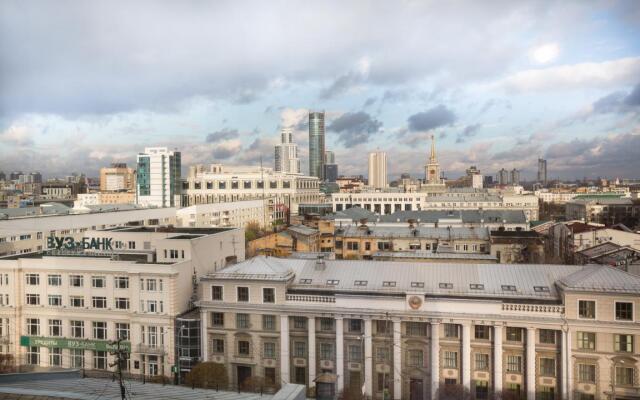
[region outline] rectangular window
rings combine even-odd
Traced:
[[[26,294],[26,304],[31,305],[39,305],[40,303],[40,295],[38,294]]]
[[[481,353],[476,353],[475,356],[475,369],[479,371],[484,371],[489,369],[489,354]]]
[[[79,369],[84,367],[84,349],[70,349],[70,354],[71,368],[75,368]]]
[[[377,362],[386,362],[390,360],[390,349],[387,347],[377,347],[376,350],[376,358]]]
[[[634,368],[617,366],[616,367],[615,375],[616,385],[625,386],[633,386],[634,382]]]
[[[588,319],[595,319],[595,315],[596,311],[595,312],[596,303],[595,301],[587,300],[579,300],[578,305],[578,314],[579,318]]]
[[[276,330],[275,329],[276,321],[276,316],[274,315],[263,315],[262,318],[263,326],[263,330],[272,331]]]
[[[475,399],[478,400],[485,400],[489,398],[488,394],[489,392],[488,382],[486,381],[475,381]]]
[[[629,302],[615,302],[615,319],[618,321],[633,321],[633,303]]]
[[[60,295],[48,295],[48,302],[49,306],[55,307],[59,307],[62,306],[62,296]]]
[[[224,353],[224,340],[222,339],[213,339],[212,345],[213,344],[212,348],[214,353]]]
[[[74,338],[84,338],[84,321],[81,321],[74,320],[70,321],[70,327],[71,337]]]
[[[263,347],[263,357],[267,359],[275,359],[276,357],[276,344],[273,342],[264,342]]]
[[[307,377],[306,368],[304,367],[295,367],[294,370],[295,379],[295,383],[301,385],[305,385],[306,383],[306,375]]]
[[[356,332],[361,332],[362,330],[362,320],[358,319],[350,319],[349,322],[349,332],[351,333]]]
[[[614,337],[614,350],[617,352],[626,352],[633,353],[633,335],[623,334],[615,334]]]
[[[69,278],[69,285],[72,287],[83,287],[83,276],[81,275],[70,275]]]
[[[522,329],[517,327],[507,327],[506,330],[506,337],[507,341],[518,342],[522,342]]]
[[[26,285],[39,285],[39,274],[35,274],[29,273],[30,274],[25,274],[26,281]]]
[[[321,331],[325,331],[325,332],[334,330],[334,320],[331,318],[321,318],[320,323],[320,327]]]
[[[264,368],[264,374],[265,384],[270,385],[275,385],[276,379],[276,369],[274,368]]]
[[[537,394],[536,399],[539,400],[554,400],[555,398],[555,388],[550,386],[541,386],[539,391]]]
[[[577,332],[577,336],[578,346],[579,349],[588,350],[595,350],[596,333],[590,332]]]
[[[27,364],[32,365],[39,365],[40,361],[40,358],[39,347],[29,346],[27,352]]]
[[[516,373],[520,373],[522,370],[522,357],[517,355],[508,355],[507,358],[507,372]]]
[[[70,296],[70,306],[73,307],[79,308],[80,307],[84,307],[84,297],[78,296]]]
[[[426,323],[416,322],[408,322],[406,323],[407,331],[407,335],[416,337],[425,336],[427,335],[427,327]]]
[[[95,288],[105,288],[106,286],[106,278],[103,276],[92,276],[92,287]]]
[[[62,281],[61,275],[57,274],[53,275],[48,275],[48,285],[51,286],[61,286],[61,279]]]
[[[96,321],[92,322],[93,332],[93,338],[95,339],[106,340],[107,338],[107,323],[105,322],[94,322]]]
[[[220,312],[213,312],[211,313],[212,321],[212,326],[221,327],[225,326],[224,325],[224,313]]]
[[[347,241],[347,249],[350,250],[358,250],[359,246],[359,242]]]
[[[58,337],[62,336],[62,321],[58,319],[50,319],[48,320],[49,326],[49,336]]]
[[[248,302],[249,300],[249,288],[247,287],[238,287],[237,290],[237,301],[240,302]]]
[[[359,362],[362,358],[362,349],[360,344],[356,345],[349,345],[348,348],[349,361]]]
[[[306,353],[306,342],[296,341],[294,343],[294,351],[293,353],[294,357],[303,358],[305,357]]]
[[[50,366],[61,366],[62,364],[62,349],[60,348],[50,348],[49,353],[49,360]]]
[[[146,282],[146,290],[149,291],[156,291],[157,289],[157,280],[155,279],[147,279]]]
[[[456,324],[443,324],[444,326],[444,334],[445,338],[458,338],[459,336],[458,331],[459,333],[458,325]]]
[[[480,325],[476,325],[475,328],[475,336],[474,336],[476,340],[489,340],[490,338],[490,327],[488,326]]]
[[[222,301],[223,299],[223,286],[213,286],[211,287],[212,293],[212,300],[217,301]]]
[[[107,302],[106,297],[103,297],[95,296],[93,297],[92,298],[92,304],[93,308],[98,308],[102,309],[103,308],[107,308]]]
[[[539,332],[539,342],[542,344],[555,344],[556,340],[556,331],[554,330],[544,329],[540,329]]]
[[[116,297],[115,300],[115,307],[116,309],[127,310],[130,308],[130,302],[128,298],[122,298]]]
[[[540,365],[540,375],[543,376],[555,376],[556,374],[556,364],[555,359],[551,358],[541,358],[539,359]]]
[[[385,320],[377,320],[375,321],[376,325],[376,333],[380,335],[384,335],[391,334],[393,324],[391,321]]]
[[[238,341],[238,353],[239,355],[248,356],[250,355],[250,343],[247,341]]]
[[[273,288],[263,288],[263,303],[275,303],[275,289]]]
[[[153,313],[158,312],[157,303],[157,301],[155,300],[147,300],[147,312]]]
[[[128,289],[129,287],[129,278],[120,276],[121,277],[115,277],[114,280],[114,285],[116,289]]]
[[[246,314],[240,313],[236,315],[236,327],[239,329],[247,329],[250,327],[249,320],[249,314]]]
[[[422,350],[415,350],[411,349],[413,350],[408,350],[408,362],[409,366],[416,367],[422,367],[424,362],[423,359],[424,355]]]
[[[444,351],[444,354],[443,367],[452,369],[453,368],[457,368],[457,352],[449,351]]]
[[[94,351],[94,369],[107,369],[107,352],[105,351]]]
[[[320,345],[320,359],[323,360],[333,360],[333,344],[331,343],[321,342]]]
[[[115,324],[116,328],[116,338],[118,339],[125,340],[129,340],[130,338],[130,325],[127,323],[117,323]]]
[[[579,382],[590,383],[595,383],[596,367],[594,364],[578,364],[578,376]]]

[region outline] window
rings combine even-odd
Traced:
[[[416,367],[422,367],[423,365],[423,358],[424,358],[422,350],[409,350],[408,353],[408,362],[409,366]]]
[[[238,353],[239,355],[248,356],[250,355],[250,343],[247,341],[240,340],[242,341],[238,341]]]
[[[127,277],[115,277],[114,280],[114,285],[116,289],[125,289],[129,288],[129,278]]]
[[[617,352],[633,352],[633,336],[626,334],[615,334],[614,337],[614,350]]]
[[[506,337],[507,341],[518,342],[522,342],[522,330],[521,328],[513,327],[507,327],[506,330]]]
[[[304,330],[307,329],[307,319],[304,317],[295,316],[294,318],[293,316],[293,328],[296,329]]]
[[[475,356],[475,369],[479,371],[484,371],[489,369],[489,354],[481,353],[476,353]]]
[[[94,351],[94,369],[106,369],[107,367],[107,352],[105,351]]]
[[[517,355],[508,355],[507,358],[507,372],[516,373],[520,373],[522,370],[522,357]]]
[[[457,338],[459,337],[458,332],[459,332],[458,325],[456,324],[444,324],[444,334],[445,338]]]
[[[306,383],[306,375],[307,377],[306,368],[304,367],[296,367],[294,368],[295,382],[296,384],[305,385]]]
[[[320,327],[321,331],[333,331],[334,329],[334,320],[331,318],[322,318],[320,321]]]
[[[149,291],[156,291],[157,289],[157,283],[156,279],[147,279],[146,282],[146,290]]]
[[[31,305],[39,305],[40,303],[40,295],[38,294],[26,294],[26,304]]]
[[[107,338],[107,323],[105,322],[94,322],[96,321],[92,322],[93,330],[93,338],[96,339],[106,340]]]
[[[504,291],[516,291],[516,286],[514,285],[501,285],[501,289]]]
[[[471,290],[484,290],[484,284],[470,284],[469,286]]]
[[[58,319],[50,319],[48,320],[49,326],[49,336],[55,337],[59,337],[62,336],[62,321]]]
[[[347,241],[346,243],[348,251],[349,250],[358,250],[359,246],[359,243],[357,242],[351,241]]]
[[[396,282],[394,281],[383,281],[383,287],[394,287],[396,286]]]
[[[579,318],[588,319],[595,319],[595,309],[596,305],[595,301],[585,300],[579,300],[578,305],[578,314]]]
[[[83,287],[83,276],[81,275],[70,275],[69,278],[69,285],[72,287]]]
[[[595,350],[596,333],[590,332],[577,332],[577,336],[578,346],[579,349],[588,350]]]
[[[369,281],[363,280],[355,280],[354,282],[354,286],[367,286],[368,282]]]
[[[378,242],[377,245],[378,250],[383,251],[387,251],[391,249],[391,243],[389,242]]]
[[[92,276],[92,287],[95,288],[105,288],[106,286],[106,280],[104,276]]]
[[[29,346],[27,352],[27,363],[31,365],[39,365],[40,361],[39,356],[39,347]]]
[[[224,327],[224,313],[218,312],[213,312],[211,313],[212,321],[212,326]]]
[[[594,364],[578,364],[578,376],[579,382],[590,383],[595,383],[596,367]]]
[[[540,400],[554,400],[555,398],[555,388],[550,386],[542,386],[537,394],[536,398]]]
[[[293,356],[296,357],[301,358],[305,357],[306,353],[306,342],[296,341],[294,343]]]
[[[490,338],[490,327],[488,326],[480,325],[476,325],[475,328],[475,336],[474,334],[475,339],[480,340],[489,340]]]
[[[457,368],[457,352],[451,351],[444,351],[444,360],[443,367],[446,368]]]
[[[71,337],[74,338],[84,338],[84,321],[82,321],[72,320],[71,322],[70,320]]]
[[[349,322],[349,332],[361,332],[362,330],[362,320],[356,319],[350,319]]]
[[[78,308],[79,307],[84,307],[84,297],[78,296],[70,296],[70,306]]]
[[[213,344],[212,348],[214,353],[224,353],[224,340],[222,339],[213,339],[212,345]]]
[[[26,279],[26,284],[29,285],[39,285],[39,274],[31,274],[31,273],[25,275]]]
[[[320,359],[323,360],[333,360],[333,353],[334,355],[333,348],[333,344],[331,343],[321,342],[320,345]]]
[[[633,303],[629,302],[615,302],[615,319],[618,321],[633,321]]]
[[[439,283],[439,288],[442,289],[453,289],[453,284],[451,283]]]
[[[237,301],[240,302],[248,302],[249,300],[249,288],[247,287],[237,287]]]
[[[117,323],[115,324],[116,328],[116,338],[118,339],[125,340],[129,340],[130,338],[130,325],[127,323]]]
[[[223,286],[213,286],[211,287],[212,293],[212,300],[217,301],[222,301],[223,299]]]
[[[72,368],[83,368],[84,366],[84,349],[70,349],[71,367]]]
[[[334,286],[338,285],[340,281],[338,280],[336,280],[330,279],[326,281],[326,284],[329,285]]]
[[[392,329],[393,323],[387,320],[376,320],[376,333],[379,334],[390,334]]]
[[[249,320],[249,314],[244,314],[240,313],[236,315],[236,327],[239,329],[247,329],[250,327]]]
[[[264,372],[265,382],[268,385],[274,385],[276,380],[276,369],[274,368],[264,368]]]
[[[48,275],[48,285],[51,286],[61,286],[61,275],[57,274],[55,275]]]
[[[107,306],[107,302],[106,297],[101,297],[95,296],[93,297],[92,298],[92,304],[93,308],[106,308]]]
[[[390,351],[389,347],[377,347],[376,350],[376,360],[379,362],[385,362],[390,360]]]
[[[427,332],[427,326],[425,323],[417,322],[408,322],[406,323],[407,329],[407,335],[410,336],[426,336]]]
[[[308,279],[302,278],[304,279],[300,279],[299,282],[301,284],[310,284],[312,283],[312,279]]]
[[[130,308],[130,302],[128,298],[122,298],[116,297],[115,300],[115,307],[116,309],[127,310]]]
[[[136,244],[135,241],[128,241],[128,248],[130,249],[134,249],[136,248]]]
[[[264,342],[263,345],[263,357],[268,359],[272,359],[276,358],[276,344],[273,342]]]
[[[348,348],[349,361],[360,361],[362,357],[362,349],[360,344],[356,345],[349,345]]]
[[[484,400],[489,398],[488,393],[489,393],[488,386],[488,381],[475,381],[475,399],[478,400]]]
[[[615,375],[616,385],[627,386],[633,386],[634,382],[634,368],[617,366],[616,367]]]
[[[411,287],[414,288],[424,288],[424,282],[411,282]]]
[[[275,303],[275,289],[273,288],[263,288],[263,303]]]
[[[60,295],[48,295],[48,302],[49,306],[56,307],[62,306],[62,296]]]
[[[543,376],[555,376],[556,374],[556,366],[555,359],[551,358],[540,358],[539,362],[540,364],[540,375]]]
[[[540,329],[539,332],[539,342],[542,344],[555,344],[556,340],[556,331],[554,330],[544,329]]]

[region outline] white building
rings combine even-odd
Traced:
[[[283,128],[281,132],[281,142],[275,146],[275,171],[280,172],[296,174],[300,174],[300,160],[298,157],[297,145],[293,141],[293,130],[289,128]]]
[[[181,168],[181,153],[177,151],[171,151],[165,147],[154,147],[145,149],[144,153],[137,154],[137,174],[136,191],[137,203],[145,206],[168,207],[173,207],[179,204]]]
[[[269,228],[278,219],[283,219],[283,213],[276,209],[275,201],[272,197],[264,200],[247,200],[221,203],[201,204],[191,206],[183,208],[177,210],[177,225],[184,227],[245,227],[250,223],[255,223],[264,228]]]
[[[0,259],[0,340],[2,353],[14,355],[17,365],[44,366],[112,370],[113,358],[107,351],[112,348],[111,341],[123,339],[122,346],[130,351],[130,357],[124,366],[132,374],[172,376],[171,366],[175,365],[175,317],[192,308],[196,298],[198,277],[244,259],[244,229],[156,229],[137,227],[85,232],[83,238],[75,243],[92,249],[66,249],[67,243],[64,237],[53,239],[51,243],[56,249],[40,255],[16,256]]]
[[[368,185],[375,188],[380,189],[387,187],[387,157],[385,152],[379,151],[369,153],[368,158]]]
[[[199,165],[190,167],[189,176],[183,181],[182,192],[182,206],[187,206],[244,200],[274,198],[276,206],[282,210],[288,209],[295,215],[298,211],[298,203],[321,203],[324,197],[319,190],[319,179],[315,177],[279,172],[275,172],[272,168],[224,166],[220,164],[212,164],[207,166]]]

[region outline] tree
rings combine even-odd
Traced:
[[[214,388],[219,387],[226,388],[228,385],[228,376],[226,368],[224,364],[209,362],[204,362],[195,366],[186,377],[186,383],[195,387],[208,388]]]
[[[245,228],[245,239],[247,243],[258,238],[262,236],[263,234],[258,223],[254,221],[252,221],[247,224]]]

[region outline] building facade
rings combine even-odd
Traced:
[[[538,158],[537,182],[542,184],[545,185],[547,184],[547,160],[540,158]]]
[[[180,200],[181,154],[179,151],[171,151],[165,147],[153,147],[145,149],[144,153],[137,154],[137,178],[136,191],[137,203],[145,206],[166,207],[174,207],[178,205]]]
[[[488,399],[494,393],[525,399],[630,399],[638,396],[638,361],[640,278],[606,266],[393,263],[365,261],[299,260],[258,257],[202,278],[199,306],[201,314],[204,360],[226,364],[230,382],[236,384],[252,377],[262,377],[267,382],[292,382],[314,387],[320,374],[334,378],[336,392],[376,399],[436,399],[439,392],[458,387],[471,393],[473,399]],[[457,398],[468,398],[461,393]]]
[[[325,145],[325,112],[309,112],[309,175],[317,178],[322,181],[324,178],[324,167]]]
[[[283,128],[281,132],[281,142],[275,146],[275,156],[274,160],[275,166],[274,171],[295,174],[300,174],[300,160],[298,157],[298,151],[297,146],[293,141],[293,130],[290,128]]]
[[[81,208],[85,206],[108,204],[136,204],[136,197],[135,192],[117,191],[119,192],[102,192],[79,194],[74,202],[74,208]]]
[[[387,157],[385,152],[379,151],[369,153],[368,158],[368,185],[372,187],[378,189],[382,189],[388,186],[387,164]]]
[[[275,199],[271,198],[266,199],[237,201],[220,203],[200,204],[182,208],[177,210],[177,225],[183,227],[246,227],[249,223],[254,223],[263,228],[271,228],[276,220],[284,218],[283,211],[276,209]]]
[[[127,167],[126,163],[115,163],[108,167],[104,167],[100,169],[100,192],[110,192],[125,191],[135,193],[136,189],[136,173],[134,169]]]

